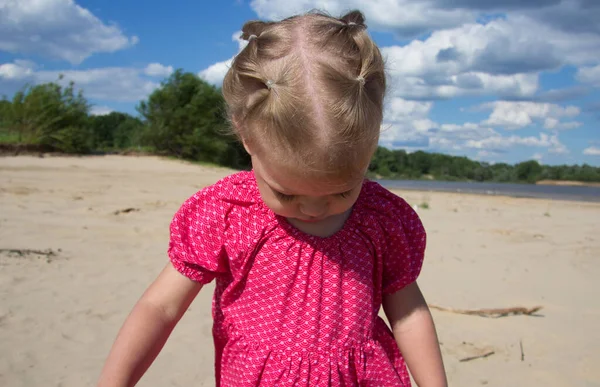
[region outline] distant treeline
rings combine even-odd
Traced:
[[[369,169],[372,174],[393,179],[420,179],[424,178],[437,180],[464,181],[520,182],[534,183],[543,180],[577,181],[586,182],[600,182],[600,168],[587,165],[561,165],[557,166],[541,165],[535,160],[526,161],[515,165],[500,163],[493,164],[471,160],[465,157],[452,156],[438,153],[428,153],[421,151],[409,153],[403,150],[389,150],[380,146],[377,150]]]
[[[26,87],[15,94],[11,100],[4,99],[0,101],[0,144],[15,144],[71,154],[83,154],[131,151],[177,157],[183,159],[212,163],[242,169],[249,165],[249,158],[242,147],[228,131],[223,99],[220,90],[202,80],[195,74],[177,71],[168,78],[145,100],[140,102],[137,107],[138,117],[116,111],[106,115],[90,115],[91,106],[81,92],[75,94],[75,86],[72,82],[66,87],[60,86],[60,81]]]
[[[220,89],[205,82],[196,75],[178,70],[165,80],[147,99],[140,102],[137,107],[138,117],[119,112],[102,115],[90,115],[90,105],[81,92],[75,93],[75,85],[61,86],[61,81],[25,87],[10,99],[0,99],[0,144],[5,145],[29,147],[51,151],[76,154],[123,152],[139,152],[169,156],[189,160],[213,163],[238,169],[248,169],[250,160],[243,148],[230,132]],[[370,175],[389,179],[423,179],[513,182],[535,182],[541,180],[567,180],[589,182],[600,182],[600,168],[587,165],[559,166],[541,165],[534,160],[512,165],[501,163],[491,164],[471,160],[467,158],[419,151],[411,153],[379,147],[369,168]]]

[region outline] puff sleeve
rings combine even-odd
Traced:
[[[383,294],[390,294],[394,293],[415,281],[419,275],[423,264],[426,242],[426,232],[420,218],[410,205],[403,199],[389,192],[386,201],[386,221],[384,226],[386,235],[386,247],[383,262],[382,288]]]
[[[175,214],[170,224],[170,237],[168,251],[168,255],[174,267],[181,273],[192,280],[205,284],[211,282],[215,277],[228,272],[228,259],[225,245],[226,237],[228,204],[218,199],[212,187],[208,187],[186,200]]]

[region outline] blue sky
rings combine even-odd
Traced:
[[[337,16],[354,7],[363,11],[371,34],[386,57],[389,85],[381,142],[386,147],[464,155],[481,161],[514,163],[535,158],[545,164],[588,164],[600,166],[600,22],[600,0],[529,0],[522,3],[514,0],[345,0],[274,0],[191,2],[169,3],[155,0],[118,2],[91,0],[0,0],[0,94],[9,97],[25,84],[53,81],[62,73],[66,80],[74,80],[94,106],[91,112],[102,115],[114,110],[135,114],[135,106],[158,86],[176,68],[196,73],[209,82],[219,86],[231,60],[244,45],[237,37],[244,22],[251,19],[274,20],[317,7]]]

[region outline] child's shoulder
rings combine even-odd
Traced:
[[[254,197],[256,189],[256,183],[253,172],[248,171],[241,171],[229,175],[222,178],[210,185],[204,187],[198,191],[187,200],[196,200],[200,199],[204,200],[211,199],[217,201],[244,201]]]
[[[366,179],[365,183],[364,192],[364,202],[374,209],[380,209],[382,210],[394,208],[401,211],[406,211],[413,212],[412,208],[404,198],[386,188],[376,181]]]
[[[220,179],[214,183],[203,188],[184,200],[174,217],[185,217],[192,219],[207,221],[211,220],[221,222],[235,211],[235,207],[246,207],[250,206],[256,202],[256,183],[252,172],[242,171],[227,176]]]
[[[414,208],[402,197],[386,188],[379,183],[374,181],[366,181],[364,192],[361,202],[362,210],[372,219],[376,219],[378,223],[383,224],[387,227],[393,228],[399,225],[413,227],[420,230],[423,229],[422,221]]]

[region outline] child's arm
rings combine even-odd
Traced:
[[[383,303],[384,310],[392,328],[395,339],[413,377],[419,387],[447,387],[447,382],[438,340],[431,314],[420,290],[415,282],[393,294],[384,296]]]
[[[189,279],[181,274],[169,263],[138,301],[122,327],[108,357],[98,383],[98,387],[117,387],[134,386],[140,379],[159,353],[173,329],[200,290],[202,285]]]

